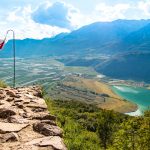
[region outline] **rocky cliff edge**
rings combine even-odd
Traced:
[[[31,86],[33,87],[19,88],[14,88],[16,89],[8,88],[0,88],[0,150],[65,150],[67,149],[63,141],[62,137],[63,133],[62,129],[57,126],[55,120],[56,122],[56,117],[48,113],[47,107],[44,100],[41,95],[41,91],[40,87],[36,86]]]

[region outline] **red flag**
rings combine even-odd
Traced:
[[[5,40],[0,40],[0,49],[2,49],[5,43]]]

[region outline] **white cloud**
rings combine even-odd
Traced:
[[[68,21],[69,25],[75,29],[88,24],[99,21],[110,21],[118,19],[149,19],[150,17],[150,2],[149,0],[131,1],[123,1],[119,0],[116,2],[111,1],[111,3],[109,2],[110,0],[104,0],[96,1],[98,2],[93,1],[95,8],[88,13],[82,10],[82,8],[76,8],[71,1],[71,0],[67,3],[66,0],[58,0],[58,2],[61,2],[67,10],[67,12],[65,15],[67,21]],[[57,27],[53,25],[40,23],[33,21],[32,16],[33,13],[40,7],[42,7],[46,9],[50,7],[54,4],[55,0],[50,0],[48,1],[44,0],[34,1],[30,0],[30,3],[27,3],[27,1],[23,0],[25,4],[21,4],[21,2],[19,2],[21,5],[18,4],[16,0],[16,4],[11,3],[11,8],[9,4],[9,10],[5,10],[2,6],[0,6],[0,10],[1,14],[0,19],[0,30],[3,31],[0,36],[3,37],[5,33],[4,32],[8,29],[14,29],[16,32],[16,37],[21,39],[26,38],[35,38],[40,39],[46,37],[50,37],[62,32],[69,32],[69,29],[65,29],[61,26]],[[58,9],[56,12],[59,11]]]
[[[48,7],[43,5],[38,7],[38,9],[32,13],[32,19],[36,22],[42,24],[50,25],[51,26],[55,26],[68,29],[72,28],[71,23],[68,17],[69,8],[65,5],[66,4],[61,2],[58,2],[54,3],[50,6]]]
[[[112,4],[114,5],[104,3],[104,2],[99,4],[95,7],[95,11],[93,11],[92,15],[95,17],[93,17],[94,19],[92,20],[99,21],[110,21],[118,19],[149,19],[150,17],[150,1],[146,0],[148,1],[138,1],[133,3],[127,2],[129,3],[122,3]]]
[[[5,17],[5,21],[1,22],[0,21],[0,26],[1,30],[6,32],[8,29],[12,29],[15,30],[16,36],[16,38],[20,39],[29,38],[41,39],[46,37],[50,37],[60,33],[63,32],[69,32],[69,30],[60,28],[58,27],[54,27],[47,25],[36,23],[32,20],[31,15],[32,11],[31,6],[29,6],[22,8],[20,7],[16,8],[12,11],[8,13],[6,19]],[[11,38],[11,36],[10,34],[8,38]],[[5,33],[1,34],[4,36]]]
[[[99,20],[106,21],[110,21],[116,19],[116,18],[123,19],[125,18],[124,13],[126,11],[130,8],[130,5],[128,4],[118,4],[111,6],[113,5],[108,5],[104,3],[100,3],[102,4],[97,5],[95,11],[96,9],[96,13],[98,14],[95,14],[98,20],[99,17]]]
[[[149,16],[150,18],[150,1],[146,0],[148,1],[139,1],[138,4],[138,8],[142,11],[143,11],[145,16]]]

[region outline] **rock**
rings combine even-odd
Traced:
[[[47,137],[35,139],[25,144],[26,145],[34,145],[42,147],[51,146],[55,149],[58,150],[67,150],[66,146],[64,144],[63,140],[58,136],[49,136]]]
[[[11,102],[14,100],[14,97],[8,97],[6,100],[6,101]]]
[[[11,147],[12,149],[9,149],[9,150],[57,150],[52,147],[52,146],[45,146],[45,147],[40,147],[35,145],[26,145],[24,144],[24,145],[23,144],[22,145],[17,145],[17,146]],[[6,149],[2,149],[2,150],[6,150]],[[1,149],[0,150],[1,150]]]
[[[62,137],[62,133],[63,133],[61,128],[60,128],[56,126],[51,125],[44,123],[34,123],[33,126],[34,131],[36,131],[46,136],[58,136]]]
[[[16,102],[15,105],[16,106],[21,109],[23,109],[24,105],[23,107],[23,102]]]
[[[7,118],[7,119],[9,123],[13,123],[26,124],[30,122],[26,119],[25,119],[22,117],[18,115],[14,115],[16,116],[11,116]]]
[[[55,121],[56,120],[56,116],[51,115],[46,113],[37,113],[39,114],[34,114],[34,117],[33,115],[32,119],[45,120],[54,120]]]
[[[45,110],[45,108],[33,108],[32,111],[35,112],[44,112]]]
[[[14,100],[14,103],[20,102],[24,101],[21,99],[18,99]]]
[[[35,86],[30,86],[32,87],[12,88],[0,88],[0,150],[57,150],[65,150],[66,148],[64,144],[62,139],[60,138],[62,135],[62,129],[58,128],[55,121],[56,117],[52,115],[50,115],[47,109],[47,106],[44,100],[45,99],[40,98],[41,96],[41,89]],[[33,142],[37,144],[35,144],[25,145],[26,142],[30,143],[31,140]],[[34,142],[34,140],[40,138],[42,138],[42,140],[37,140],[41,143]],[[52,137],[47,139],[46,139],[48,135]],[[57,136],[55,137],[52,136]]]
[[[41,123],[45,123],[50,125],[57,126],[56,122],[55,122],[51,120],[44,120],[42,121],[41,122]]]
[[[9,89],[6,93],[6,95],[9,95],[11,97],[16,97],[16,95],[14,91],[10,90]]]
[[[20,98],[22,96],[18,94],[15,95],[16,98]]]
[[[17,132],[28,126],[30,124],[23,124],[9,123],[0,122],[0,133],[2,134],[12,132]]]
[[[6,97],[5,94],[1,93],[3,94],[0,94],[0,99],[4,99]]]
[[[1,134],[0,137],[0,143],[4,143],[9,142],[19,141],[19,135],[18,137],[17,133],[11,132],[12,133]]]
[[[28,104],[27,107],[32,108],[38,108],[45,109],[46,111],[47,107],[47,106],[43,104],[44,105],[40,104]],[[31,102],[32,102],[32,101],[31,100]]]
[[[24,94],[26,98],[34,99],[33,98],[35,97],[33,95],[29,94]]]
[[[0,94],[4,94],[4,93],[3,89],[0,89]]]
[[[9,108],[11,107],[11,104],[5,100],[1,100],[0,102],[1,104],[0,105],[0,109]]]
[[[0,108],[0,118],[2,118],[6,119],[8,117],[16,114],[13,110],[5,108]]]
[[[40,91],[37,91],[33,92],[33,94],[34,96],[42,98],[42,92]]]
[[[30,99],[24,99],[23,102],[23,104],[29,104],[30,103]]]

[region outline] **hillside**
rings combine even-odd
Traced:
[[[150,63],[150,53],[143,53],[133,52],[135,53],[130,53],[119,55],[114,56],[113,58],[100,64],[95,66],[95,70],[103,74],[112,78],[121,79],[127,79],[139,81],[143,81],[149,83],[150,83],[150,77],[149,79],[150,73],[150,67],[149,69]]]
[[[132,117],[111,111],[108,111],[97,108],[96,106],[83,103],[76,101],[69,101],[57,100],[55,101],[48,99],[46,101],[51,112],[58,117],[58,121],[60,125],[64,130],[64,138],[66,143],[69,150],[103,150],[101,149],[108,150],[115,150],[119,149],[120,150],[125,149],[129,150],[134,148],[136,150],[149,150],[150,127],[149,125],[150,121],[150,112],[146,112],[144,116],[138,117]]]
[[[147,25],[140,29],[131,33],[125,37],[120,41],[117,43],[116,43],[109,48],[117,52],[138,51],[150,51],[150,47],[149,49],[150,43],[150,24]]]
[[[16,41],[16,45],[17,51],[16,53],[17,57],[24,57],[45,56],[66,55],[73,54],[77,56],[82,56],[89,54],[103,54],[114,53],[119,52],[121,51],[120,46],[121,44],[116,47],[116,43],[118,43],[133,32],[137,31],[146,26],[150,21],[148,20],[115,20],[117,21],[109,22],[99,22],[88,25],[81,28],[70,33],[62,33],[52,38],[48,38],[40,40],[31,39],[17,40]],[[12,43],[12,41],[8,41],[4,49],[5,50],[1,52],[1,57],[12,57],[11,47]]]

